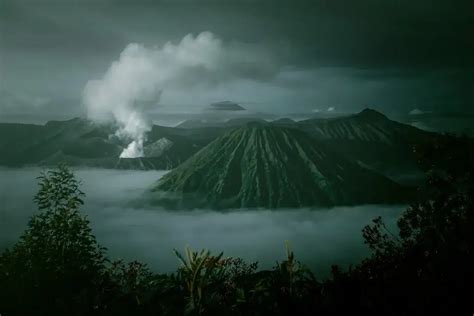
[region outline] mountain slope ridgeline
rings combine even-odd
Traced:
[[[190,208],[197,207],[226,208],[259,207],[272,208],[314,206],[348,205],[366,203],[393,203],[406,200],[406,189],[392,181],[345,159],[305,133],[296,129],[275,126],[262,123],[251,123],[231,131],[213,141],[185,162],[159,180],[153,190],[156,194],[156,202],[178,207]]]

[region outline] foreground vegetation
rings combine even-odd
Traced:
[[[373,255],[345,272],[333,265],[331,278],[319,281],[304,265],[297,261],[290,248],[286,246],[287,258],[268,271],[258,270],[257,263],[247,263],[239,258],[228,258],[221,254],[214,255],[205,250],[196,252],[186,248],[184,253],[175,252],[182,266],[173,274],[154,274],[141,262],[111,261],[92,233],[87,218],[78,210],[83,204],[84,193],[80,191],[80,185],[65,165],[39,176],[39,191],[35,197],[39,210],[31,219],[26,230],[15,245],[0,255],[0,315],[221,315],[316,315],[363,314],[367,315],[458,314],[472,314],[474,308],[469,295],[474,279],[474,200],[473,150],[469,140],[460,138],[440,138],[433,146],[416,149],[427,175],[427,185],[419,191],[419,202],[410,206],[398,221],[399,232],[389,232],[380,217],[364,228],[362,234]]]

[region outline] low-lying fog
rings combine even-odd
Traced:
[[[194,249],[207,248],[216,253],[223,251],[225,256],[239,256],[249,261],[259,261],[259,268],[271,268],[275,262],[284,258],[284,241],[288,240],[298,259],[313,269],[319,276],[327,274],[332,263],[346,267],[361,260],[368,252],[361,235],[361,229],[375,217],[381,215],[390,227],[394,227],[394,223],[404,208],[403,206],[379,206],[375,205],[352,207],[340,207],[321,210],[293,209],[277,211],[259,210],[242,210],[225,213],[204,210],[172,212],[161,209],[135,208],[131,207],[128,202],[137,198],[161,176],[166,172],[159,171],[135,171],[88,169],[75,170],[76,176],[83,181],[82,189],[87,194],[83,211],[87,214],[99,242],[108,249],[108,253],[111,258],[135,259],[146,263],[156,272],[173,272],[179,264],[172,251],[174,247],[180,251],[188,244]],[[0,249],[12,245],[27,225],[28,219],[36,210],[32,199],[37,189],[37,177],[42,169],[0,169]]]

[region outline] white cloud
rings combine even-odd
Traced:
[[[409,115],[420,115],[426,113],[428,113],[417,108],[414,109],[409,112]]]
[[[115,120],[120,127],[116,134],[123,139],[128,139],[132,141],[122,155],[138,157],[143,156],[143,143],[145,139],[145,133],[151,128],[145,117],[146,107],[157,103],[162,91],[166,94],[167,88],[185,94],[189,88],[201,85],[215,85],[237,79],[253,79],[260,80],[274,76],[278,69],[272,61],[271,55],[261,48],[247,44],[237,43],[224,44],[221,40],[209,32],[203,32],[195,37],[191,34],[186,35],[178,44],[168,43],[161,47],[148,48],[139,44],[129,44],[121,54],[119,60],[112,63],[102,79],[89,81],[83,91],[83,101],[86,107],[89,118],[102,121],[107,120]]]

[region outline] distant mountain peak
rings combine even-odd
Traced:
[[[234,102],[230,101],[220,101],[222,102],[218,102],[210,104],[210,109],[220,111],[242,111],[246,109],[242,107],[242,106]]]
[[[371,119],[388,119],[384,114],[380,112],[373,109],[367,108],[365,108],[365,109],[358,113],[357,116],[360,117]]]

